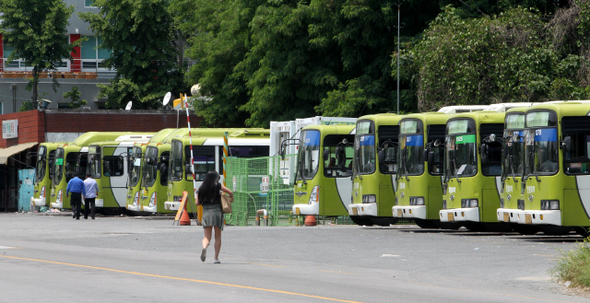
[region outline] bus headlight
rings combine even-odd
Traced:
[[[139,191],[135,193],[133,200],[133,205],[136,206],[139,204],[139,195],[140,195]]]
[[[362,203],[376,203],[376,195],[363,195],[362,199]]]
[[[504,199],[502,198],[500,198],[500,208],[504,208]]]
[[[424,205],[424,197],[410,197],[410,205]]]
[[[149,207],[154,207],[156,205],[157,201],[157,193],[154,192],[151,197],[149,203]]]
[[[46,189],[45,186],[42,186],[40,193],[40,198],[45,198],[46,196],[45,197],[46,193]]]
[[[442,209],[447,209],[447,202],[448,201],[444,200],[442,202]]]
[[[478,207],[478,200],[476,199],[462,199],[461,202],[461,207],[464,208],[474,208]]]
[[[559,204],[559,200],[541,200],[541,210],[558,210],[560,209]]]
[[[308,204],[310,205],[319,202],[319,186],[315,185],[313,189],[310,196]]]
[[[63,201],[63,190],[59,190],[57,195],[56,202],[58,203],[62,203]]]

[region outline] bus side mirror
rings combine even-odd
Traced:
[[[439,147],[441,144],[441,143],[440,139],[436,139],[433,143],[434,148],[435,147]]]
[[[190,164],[186,164],[185,167],[185,172],[188,174],[192,174],[191,166]]]
[[[487,163],[488,155],[488,145],[485,143],[483,143],[480,147],[480,151],[481,159],[482,163]]]
[[[383,163],[385,159],[384,150],[385,149],[383,149],[379,151],[378,154],[378,161],[381,163]]]
[[[561,144],[561,146],[565,153],[569,153],[571,149],[571,138],[570,136],[566,136],[563,140]]]
[[[434,153],[435,155],[434,151],[429,151],[427,154],[427,158],[430,166],[434,161]]]
[[[327,147],[325,150],[324,148],[323,155],[323,159],[329,159],[330,153],[330,151]]]

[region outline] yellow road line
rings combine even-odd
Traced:
[[[298,293],[278,290],[247,286],[225,283],[202,280],[195,279],[191,279],[160,275],[136,272],[100,267],[76,264],[53,261],[36,259],[17,257],[12,256],[0,255],[0,257],[22,260],[69,266],[88,268],[107,271],[129,274],[152,277],[176,280],[187,281],[208,284],[232,287],[253,290],[277,293],[289,295],[305,297],[338,302],[357,303],[361,303],[361,302],[318,296]]]

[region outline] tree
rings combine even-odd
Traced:
[[[71,108],[78,108],[82,106],[87,104],[87,101],[81,98],[80,96],[81,94],[77,86],[73,86],[71,91],[66,92],[63,94],[63,98],[70,98],[71,102],[69,106]]]
[[[556,60],[555,52],[546,46],[545,38],[544,23],[536,10],[519,8],[511,9],[494,17],[485,16],[473,19],[461,19],[455,8],[448,6],[436,19],[425,32],[421,40],[412,48],[408,50],[407,57],[415,58],[408,69],[417,71],[418,86],[417,95],[419,102],[418,107],[420,111],[432,110],[451,104],[486,104],[502,102],[532,102],[545,100],[550,88]]]
[[[7,61],[19,59],[24,60],[26,64],[33,67],[32,76],[27,87],[32,93],[33,108],[37,108],[39,75],[44,71],[56,70],[55,64],[65,59],[71,59],[71,53],[75,46],[79,45],[81,41],[69,43],[65,34],[68,23],[68,19],[74,10],[73,6],[66,7],[62,0],[0,0],[0,4],[3,14],[1,18],[1,31],[5,40],[14,49]],[[54,91],[58,84],[54,77]]]
[[[175,41],[175,30],[173,20],[168,10],[168,0],[123,0],[119,1],[95,0],[94,5],[101,8],[101,12],[97,14],[89,12],[79,14],[82,20],[89,22],[92,30],[103,39],[98,48],[111,50],[111,56],[105,60],[105,65],[116,70],[116,75],[109,85],[99,85],[101,89],[99,97],[107,97],[107,106],[112,108],[122,107],[129,101],[134,101],[134,108],[159,108],[159,102],[168,91],[181,91],[185,86],[183,79],[183,68],[179,66],[176,59],[178,50]]]

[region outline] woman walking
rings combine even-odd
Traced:
[[[220,190],[230,195],[230,199],[233,203],[233,193],[219,182],[219,174],[215,171],[209,171],[206,176],[204,181],[198,190],[196,204],[203,206],[202,224],[204,228],[204,237],[202,241],[202,248],[201,259],[204,263],[206,259],[206,252],[211,240],[213,229],[215,230],[215,242],[214,246],[215,250],[215,255],[214,264],[220,264],[219,257],[218,259],[221,246],[221,231],[223,230],[224,222],[224,218],[221,205],[221,199]]]

